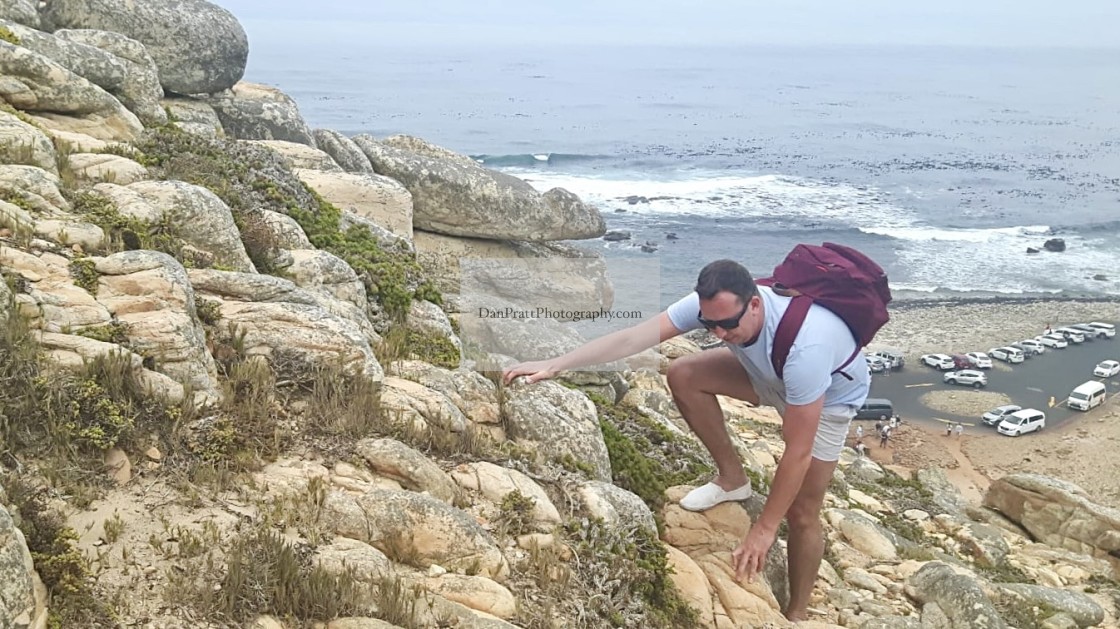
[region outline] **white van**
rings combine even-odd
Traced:
[[[1089,381],[1080,385],[1073,390],[1067,400],[1067,404],[1070,408],[1087,411],[1103,403],[1106,396],[1106,387],[1101,381]]]

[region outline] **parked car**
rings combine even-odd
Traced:
[[[1022,407],[1015,405],[1004,405],[995,408],[985,413],[981,416],[981,420],[985,425],[992,426],[997,426],[1005,419],[1013,413],[1022,410]]]
[[[980,369],[990,369],[993,365],[991,358],[986,354],[982,352],[970,352],[965,354],[971,361],[973,367]]]
[[[1090,380],[1074,388],[1066,400],[1068,408],[1084,411],[1090,410],[1096,406],[1103,404],[1107,395],[1105,384],[1097,380]]]
[[[1046,347],[1060,349],[1068,347],[1068,342],[1064,336],[1056,334],[1046,334],[1037,337],[1034,339]]]
[[[951,357],[955,369],[969,369],[974,367],[973,360],[964,354],[952,354]]]
[[[1110,338],[1104,328],[1095,327],[1089,324],[1071,324],[1068,328],[1081,332],[1087,339],[1103,339]]]
[[[927,354],[920,357],[921,362],[928,366],[941,370],[949,370],[954,369],[955,366],[952,357],[944,354]]]
[[[1012,347],[1006,346],[1004,347],[994,348],[988,351],[992,358],[998,359],[1010,363],[1021,363],[1026,359],[1022,351]]]
[[[1097,364],[1093,373],[1094,376],[1107,378],[1120,374],[1120,362],[1113,360],[1106,360]]]
[[[869,356],[875,356],[887,362],[892,370],[900,370],[905,364],[905,359],[901,352],[893,350],[881,350],[870,353]]]
[[[893,403],[888,399],[867,398],[862,406],[856,412],[855,419],[877,419],[885,421],[894,415]]]
[[[1053,333],[1062,335],[1067,341],[1075,344],[1079,344],[1086,341],[1086,337],[1081,331],[1066,327],[1053,330]]]
[[[1099,329],[1104,331],[1105,337],[1110,339],[1114,338],[1116,333],[1115,326],[1109,323],[1095,321],[1086,324],[1094,328]]]
[[[872,356],[866,356],[866,358],[870,372],[875,373],[881,373],[889,369],[889,365],[879,357],[871,355]]]
[[[1046,415],[1041,411],[1028,408],[1013,412],[998,425],[997,429],[1000,434],[1011,436],[1019,436],[1026,433],[1042,430],[1045,426]]]
[[[969,386],[976,388],[980,388],[987,385],[987,377],[984,372],[972,369],[966,369],[962,370],[945,373],[943,379],[945,383]]]
[[[1010,345],[1022,350],[1025,356],[1029,357],[1044,354],[1047,348],[1038,341],[1033,339],[1027,339]]]

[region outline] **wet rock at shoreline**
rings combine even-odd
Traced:
[[[1046,241],[1043,246],[1045,250],[1052,252],[1062,252],[1066,250],[1066,244],[1063,238],[1051,238]]]
[[[610,230],[602,238],[604,241],[615,242],[631,239],[632,235],[629,231],[617,230]]]

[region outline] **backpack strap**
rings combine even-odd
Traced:
[[[771,363],[778,377],[783,378],[784,367],[795,340],[813,302],[812,298],[805,295],[797,295],[792,297],[790,302],[781,319],[776,330],[771,352]]]
[[[771,352],[771,362],[777,376],[783,378],[784,367],[795,340],[813,302],[812,298],[803,294],[794,294],[776,329]],[[854,380],[851,376],[843,371],[859,354],[860,348],[857,342],[854,352],[841,365],[831,372],[832,375],[839,374],[849,380]]]

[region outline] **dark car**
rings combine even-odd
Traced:
[[[963,354],[953,354],[951,357],[954,363],[955,369],[974,369],[976,366],[971,358]]]
[[[869,419],[886,420],[894,416],[894,411],[892,402],[887,399],[868,398],[863,405],[857,411],[854,419]]]

